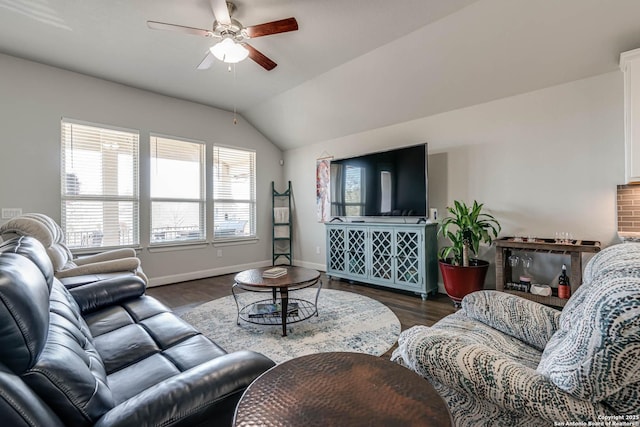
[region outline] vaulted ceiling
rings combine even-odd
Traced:
[[[640,47],[640,1],[634,0],[291,0],[237,0],[233,17],[248,26],[294,16],[300,30],[251,40],[251,44],[279,65],[268,72],[249,59],[237,64],[230,73],[226,64],[217,62],[208,70],[195,70],[215,39],[148,29],[147,19],[210,29],[214,19],[209,0],[0,0],[0,52],[166,95],[238,112],[279,147],[287,149],[406,121],[616,70],[620,52]]]

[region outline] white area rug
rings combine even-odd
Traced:
[[[287,336],[283,338],[281,325],[257,325],[240,320],[240,325],[236,325],[237,309],[232,295],[203,304],[185,314],[181,317],[229,352],[244,349],[254,350],[266,355],[278,363],[303,355],[322,352],[347,351],[364,353],[380,356],[392,347],[397,340],[401,328],[399,320],[391,310],[378,301],[351,292],[321,289],[318,301],[318,316],[287,326]],[[250,302],[268,298],[268,294],[244,292],[238,295],[241,306]],[[316,289],[312,288],[293,292],[289,296],[314,301]]]

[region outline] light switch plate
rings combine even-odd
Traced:
[[[2,208],[1,213],[2,220],[3,219],[9,219],[22,215],[22,209],[20,208]]]

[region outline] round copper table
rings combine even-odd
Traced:
[[[342,427],[353,426],[387,427],[392,426],[431,426],[444,427],[452,425],[451,416],[445,403],[428,381],[412,371],[386,359],[360,353],[333,352],[312,354],[289,360],[274,367],[264,373],[249,386],[238,403],[234,417],[234,425],[238,427],[266,426],[277,427],[294,426],[317,427],[338,426]]]
[[[300,299],[290,298],[289,292],[313,286],[319,282],[320,273],[315,270],[292,266],[279,266],[287,269],[287,275],[275,278],[263,278],[263,272],[273,267],[267,267],[242,271],[235,276],[232,291],[238,310],[238,325],[240,319],[257,324],[282,324],[282,336],[287,336],[287,324],[305,320],[317,314],[317,300],[322,283],[321,282],[316,295],[315,302]],[[270,301],[281,304],[280,312],[278,317],[257,317],[252,319],[249,314],[256,304],[268,302],[269,300],[260,301],[241,307],[238,303],[238,299],[235,291],[236,287],[242,289],[253,292],[270,292],[272,296]],[[295,315],[288,310],[290,301],[294,302],[296,307]]]

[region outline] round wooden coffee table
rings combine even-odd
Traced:
[[[319,282],[320,275],[319,271],[293,266],[279,266],[287,268],[287,275],[275,278],[263,278],[263,272],[273,267],[267,267],[242,271],[235,276],[232,291],[238,310],[238,325],[240,319],[251,323],[267,325],[282,324],[282,336],[287,336],[287,324],[298,322],[309,318],[317,314],[317,301],[321,286],[321,282],[315,297],[315,302],[297,298],[290,298],[289,292],[313,286]],[[255,302],[241,307],[235,291],[236,287],[251,292],[271,292],[271,298]],[[276,305],[281,309],[274,314],[261,315],[255,310],[261,303],[263,306]]]
[[[336,426],[381,426],[431,426],[444,427],[452,425],[451,417],[446,404],[429,382],[412,371],[386,359],[360,353],[333,352],[312,354],[287,361],[275,366],[261,375],[246,389],[237,406],[233,424],[238,427],[267,426],[277,427],[294,426],[317,427]]]

